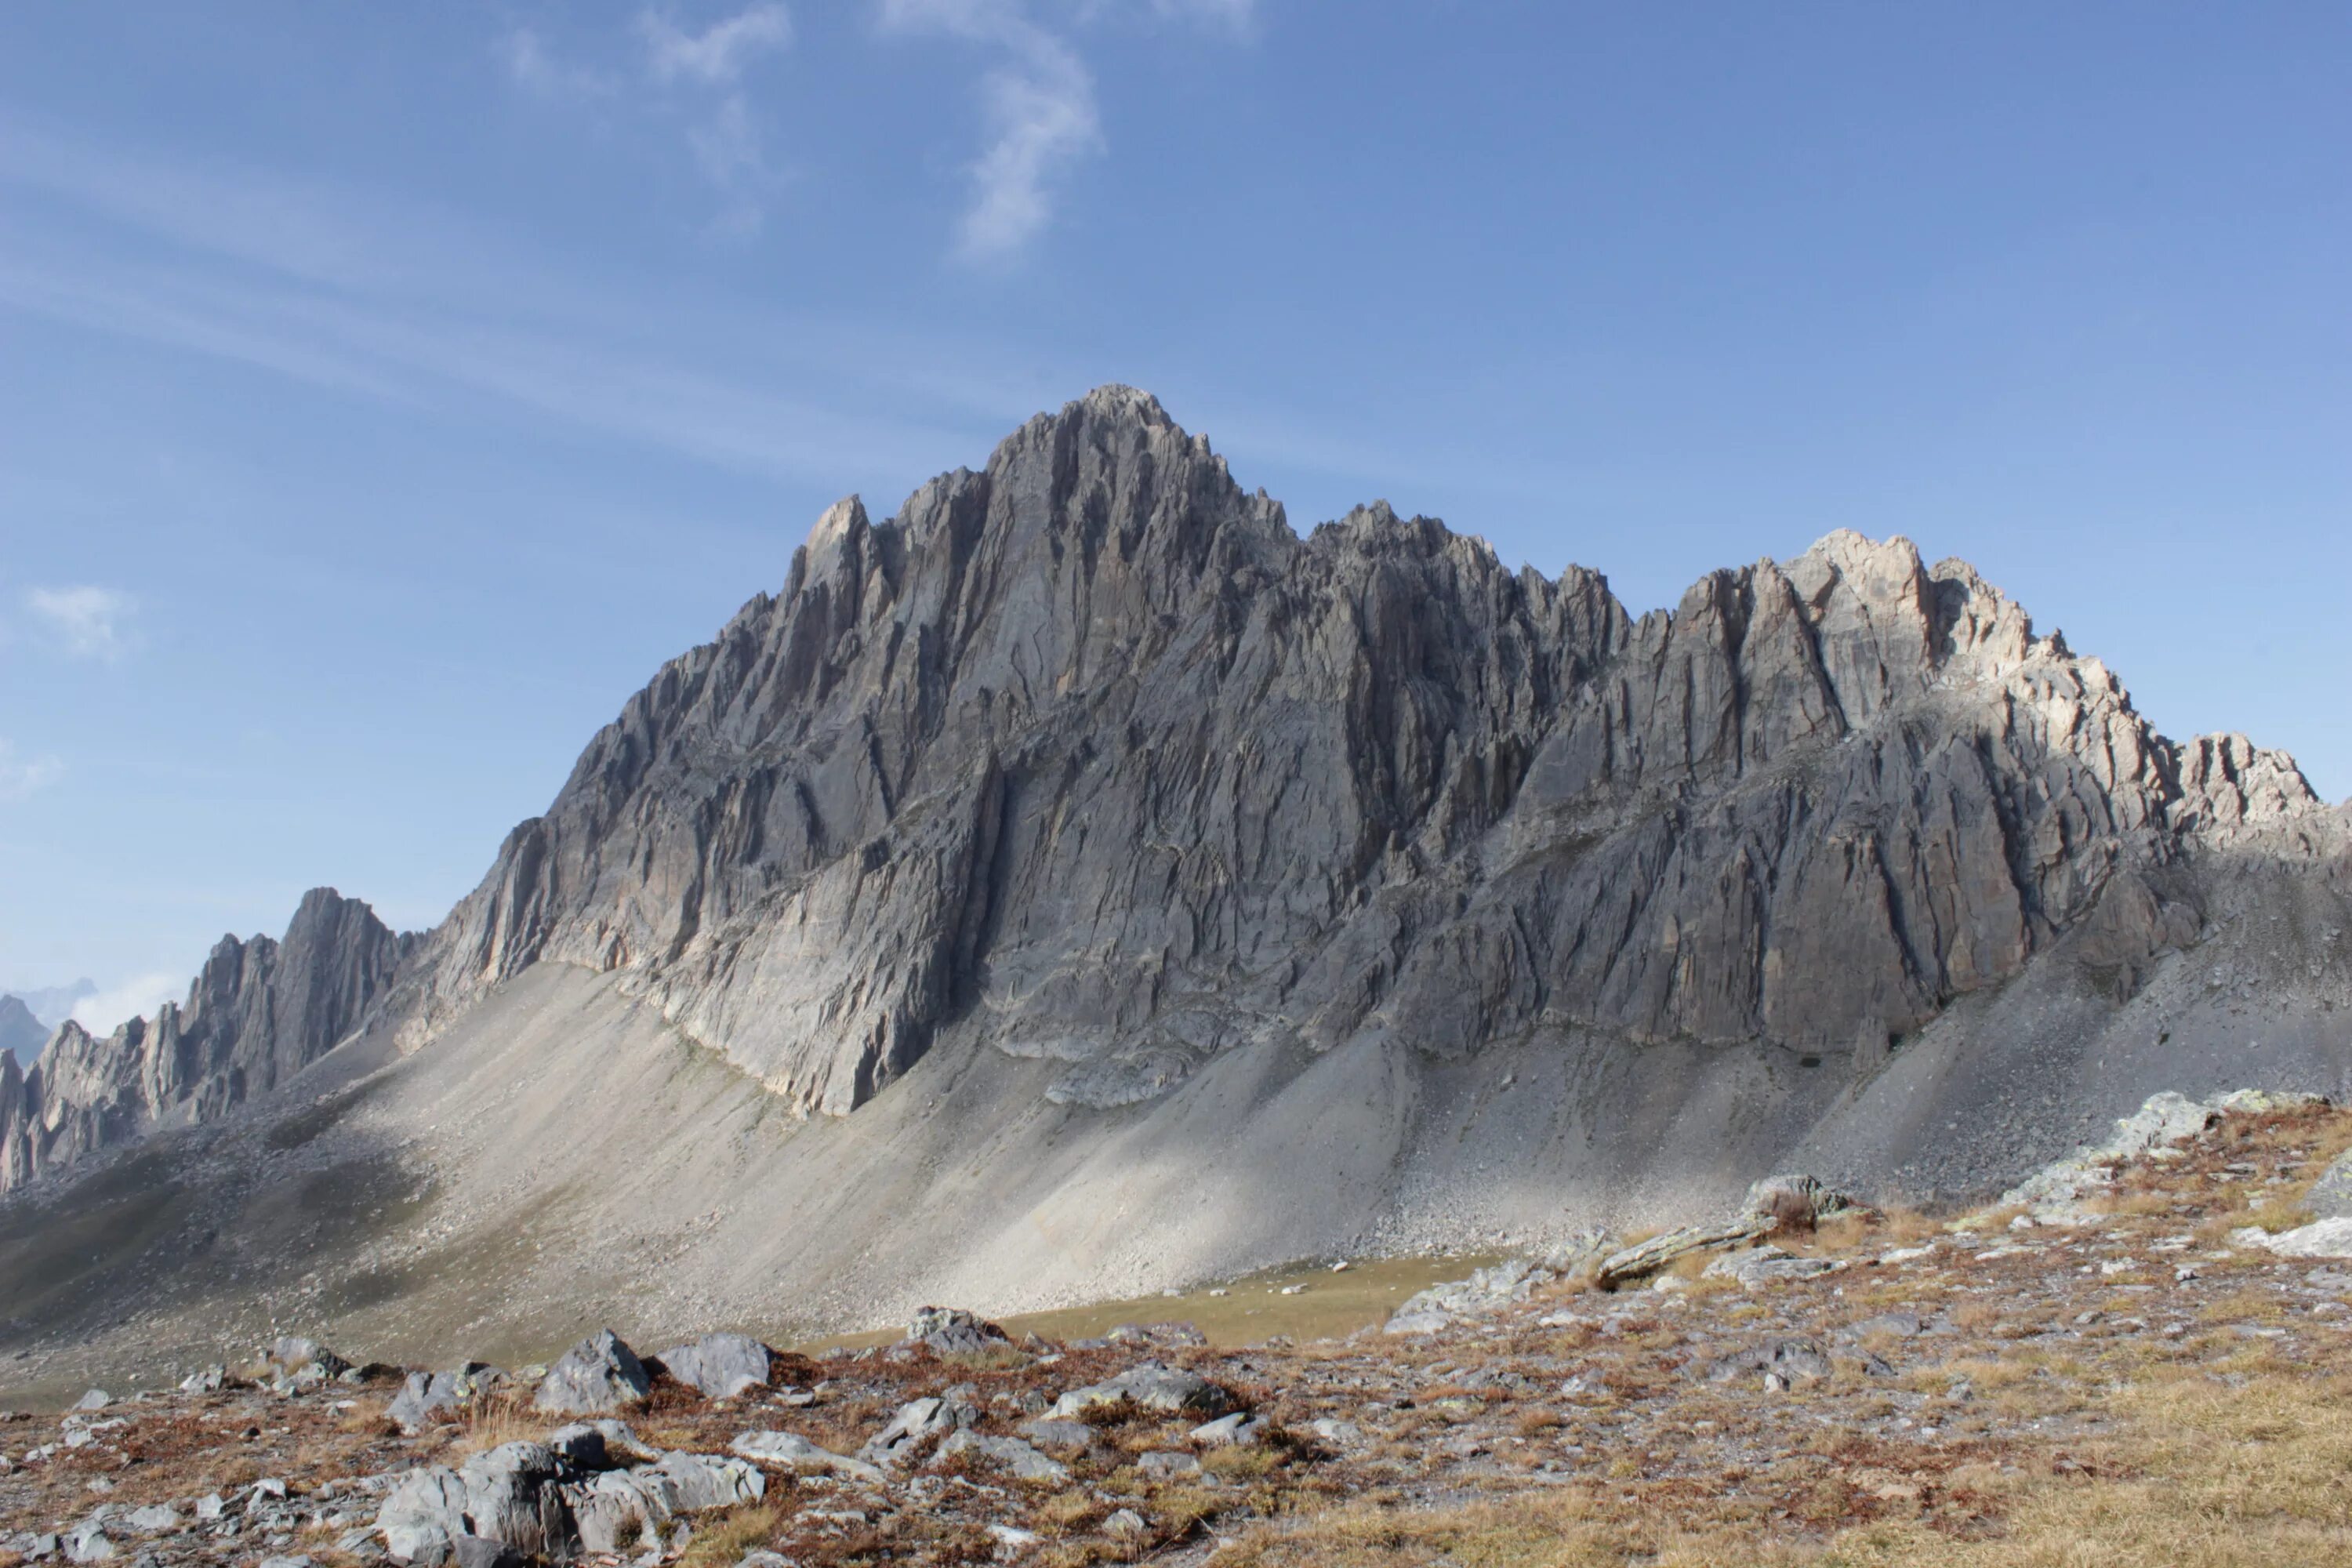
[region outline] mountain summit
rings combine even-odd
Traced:
[[[667,667],[593,740],[549,811],[513,830],[481,884],[431,933],[395,939],[361,908],[314,894],[271,964],[223,950],[172,1020],[103,1041],[67,1036],[37,1071],[0,1082],[0,1180],[18,1183],[152,1131],[321,1094],[335,1159],[395,1147],[430,1164],[448,1237],[509,1221],[513,1201],[571,1204],[575,1272],[697,1215],[675,1288],[734,1300],[794,1272],[790,1310],[818,1320],[950,1291],[1000,1308],[1384,1240],[1455,1242],[1725,1190],[1797,1157],[1853,1181],[1925,1193],[1987,1187],[2157,1088],[2342,1087],[2352,835],[2285,757],[2230,735],[2175,743],[2153,731],[2104,665],[2077,656],[1964,563],[1839,531],[1797,557],[1710,573],[1669,610],[1632,617],[1596,572],[1507,570],[1484,543],[1378,504],[1302,536],[1145,393],[1109,386],[1022,426],[978,470],[940,476],[879,523],[852,497],[821,517],[783,584]],[[229,1219],[267,1199],[247,1172],[205,1200]],[[583,1164],[623,1139],[627,1172]]]

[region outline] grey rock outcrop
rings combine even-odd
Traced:
[[[1234,1409],[1235,1402],[1229,1390],[1194,1373],[1155,1362],[1144,1362],[1110,1379],[1065,1393],[1048,1412],[1054,1417],[1076,1417],[1093,1408],[1132,1403],[1139,1409],[1164,1415],[1187,1415],[1202,1421],[1222,1415]]]
[[[639,1358],[611,1330],[604,1330],[575,1345],[547,1372],[534,1394],[534,1406],[540,1410],[568,1415],[604,1414],[642,1403],[650,1392],[650,1379]]]
[[[283,1084],[362,1025],[393,982],[405,945],[362,903],[320,888],[305,895],[283,939],[226,937],[216,945],[183,1003],[164,1005],[153,1019],[132,1019],[101,1038],[70,1019],[59,1027],[36,1068],[25,1073],[13,1058],[0,1060],[0,1190],[163,1126],[207,1120]]]
[[[671,1376],[711,1398],[730,1398],[769,1384],[772,1351],[761,1342],[741,1334],[715,1333],[662,1352],[657,1359]]]

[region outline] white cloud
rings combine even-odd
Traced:
[[[716,86],[737,80],[747,58],[761,51],[787,47],[793,37],[789,15],[781,4],[757,4],[698,33],[688,32],[665,14],[648,11],[641,15],[639,26],[647,44],[649,68],[656,80],[669,82],[684,78]]]
[[[57,757],[47,755],[20,757],[10,742],[0,739],[0,804],[21,801],[55,782],[63,773],[63,765]]]
[[[68,655],[79,658],[117,658],[130,647],[129,622],[136,603],[123,592],[90,585],[71,587],[31,589],[26,596],[26,607]]]
[[[165,1002],[179,1000],[187,989],[187,977],[161,972],[142,974],[102,989],[73,1005],[72,1018],[95,1034],[105,1035],[133,1017],[152,1018]]]
[[[1020,66],[990,73],[983,89],[992,141],[972,169],[974,198],[959,229],[959,250],[968,260],[995,260],[1021,251],[1051,221],[1053,183],[1084,154],[1100,148],[1101,140],[1091,78],[1074,53],[1047,38],[1031,49]]]
[[[997,47],[1007,58],[982,79],[982,95],[990,142],[971,169],[973,196],[959,226],[957,253],[971,262],[1001,261],[1023,250],[1051,221],[1055,184],[1081,158],[1103,146],[1093,80],[1084,62],[1065,40],[1033,22],[1013,0],[880,0],[883,26],[899,31],[943,33]]]

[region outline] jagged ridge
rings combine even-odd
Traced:
[[[2228,735],[2177,746],[2153,732],[2099,661],[2079,658],[1961,562],[1926,566],[1911,543],[1834,533],[1795,560],[1711,573],[1672,610],[1632,618],[1595,572],[1507,572],[1483,542],[1376,504],[1302,537],[1145,393],[1109,386],[1016,431],[981,470],[942,475],[878,525],[852,497],[820,519],[781,594],[753,598],[713,642],[667,664],[590,745],[548,813],[516,828],[483,882],[428,939],[395,939],[358,905],[314,893],[283,944],[224,942],[184,1007],[99,1042],[74,1028],[31,1076],[0,1065],[0,1184],[173,1120],[202,1120],[271,1087],[379,1015],[413,1048],[537,962],[607,971],[798,1110],[845,1114],[911,1068],[940,1029],[961,1023],[1009,1054],[1068,1060],[1052,1099],[1104,1107],[1161,1094],[1213,1053],[1252,1041],[1391,1036],[1440,1055],[1578,1026],[1623,1037],[1851,1049],[1861,1070],[1956,997],[2006,981],[2062,941],[2118,992],[2202,925],[2200,847],[2261,836],[2267,854],[2306,859],[2341,838],[2290,759]]]

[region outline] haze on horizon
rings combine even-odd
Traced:
[[[1964,558],[2121,677],[2168,734],[2237,730],[2295,754],[2323,795],[2352,793],[2342,586],[2352,568],[2352,226],[2342,174],[2352,16],[2339,7],[2141,5],[1936,16],[1826,6],[1625,16],[1537,5],[1383,7],[1254,0],[685,1],[431,12],[262,5],[231,26],[181,6],[13,7],[0,23],[0,990],[97,979],[82,1015],[102,1026],[181,990],[221,932],[278,931],[304,887],[330,882],[412,928],[436,921],[651,670],[781,580],[821,509],[856,489],[877,515],[1029,417],[1109,380],[1146,386],[1307,526],[1377,496],[1489,540],[1507,562],[1597,567],[1635,611],[1668,603],[1708,568],[1796,552],[1838,526]]]

